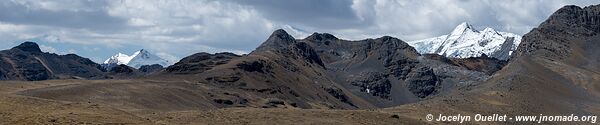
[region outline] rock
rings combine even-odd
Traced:
[[[42,64],[38,63],[30,63],[28,64],[26,63],[16,67],[23,70],[20,71],[22,76],[26,78],[23,79],[30,81],[35,81],[52,79],[53,76],[52,75]]]
[[[364,72],[360,74],[360,75],[350,82],[351,84],[352,85],[360,87],[360,91],[363,92],[367,93],[373,96],[377,96],[381,98],[388,99],[390,96],[391,89],[392,85],[385,75],[381,73],[377,72]]]
[[[432,69],[428,67],[420,67],[418,68],[417,68],[409,74],[406,80],[408,87],[409,91],[413,93],[414,95],[418,97],[423,98],[436,93],[440,87],[440,82],[437,77],[434,73]]]
[[[116,66],[109,70],[110,73],[119,74],[130,74],[135,72],[135,69],[124,64],[122,64],[117,66]]]
[[[213,81],[221,83],[228,83],[235,82],[241,79],[239,76],[218,76],[214,77],[209,77],[204,80],[209,81]]]
[[[389,73],[390,74],[400,79],[406,79],[407,76],[412,70],[416,65],[418,62],[415,60],[403,57],[399,57],[401,58],[387,58],[384,63],[384,65]]]
[[[155,64],[151,65],[144,65],[139,68],[139,71],[146,73],[153,73],[159,71],[163,69],[163,66],[158,64]]]
[[[321,41],[325,41],[338,40],[338,38],[333,35],[326,33],[315,33],[317,32],[314,33],[306,38],[304,39],[308,40],[317,41],[317,42]]]
[[[300,55],[300,56],[304,57],[304,59],[310,63],[315,63],[324,68],[325,66],[321,60],[319,56],[310,45],[309,45],[305,43],[301,42],[302,43],[297,43],[295,48],[298,50],[296,50]]]
[[[28,42],[25,42],[11,49],[17,49],[25,52],[38,53],[42,53],[41,49],[39,48],[38,44],[35,44],[37,43],[26,41]]]
[[[272,105],[285,105],[285,102],[283,100],[276,98],[268,98],[266,103]]]
[[[237,64],[236,66],[241,69],[250,72],[257,72],[264,73],[270,71],[270,67],[265,64],[265,61],[258,60],[260,61],[245,62]]]
[[[270,37],[252,52],[251,53],[259,52],[264,51],[270,51],[277,50],[281,48],[287,48],[287,47],[296,43],[295,39],[284,30],[282,29],[278,29],[271,34]]]
[[[349,99],[344,93],[341,89],[333,86],[329,87],[326,87],[325,89],[329,94],[337,99],[338,99],[342,102],[352,105],[353,105],[349,100]]]
[[[220,104],[229,105],[233,105],[234,104],[233,101],[226,99],[213,99],[213,102]]]

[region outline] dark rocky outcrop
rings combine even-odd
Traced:
[[[145,65],[141,66],[138,70],[147,74],[148,74],[160,71],[165,68],[161,65],[157,64],[152,64],[154,65]]]
[[[137,72],[135,71],[137,70],[124,64],[119,64],[121,65],[118,65],[114,67],[112,67],[109,71],[110,73],[119,74],[129,74]]]
[[[337,99],[338,99],[343,102],[348,103],[352,105],[354,105],[350,103],[352,102],[349,102],[349,97],[348,97],[344,94],[343,90],[337,87],[333,86],[329,87],[326,87],[325,90],[328,93],[332,96],[336,98]]]
[[[314,49],[307,44],[302,42],[301,43],[297,43],[295,49],[298,49],[296,50],[300,55],[300,56],[305,58],[303,59],[309,62],[309,63],[313,63],[318,65],[324,68],[326,68],[325,67],[321,59],[318,54],[314,51]]]
[[[204,80],[212,82],[225,83],[230,83],[235,82],[241,79],[241,77],[239,76],[217,76],[213,77],[209,77]]]
[[[421,68],[417,68],[409,74],[407,79],[408,89],[411,92],[416,96],[420,98],[423,98],[428,96],[434,94],[439,91],[440,87],[440,82],[437,77],[434,73],[432,69],[428,67],[419,67]]]
[[[107,73],[108,74],[107,78],[114,79],[129,79],[137,77],[143,76],[148,73],[139,71],[139,70],[124,64],[120,64],[111,68]]]
[[[384,99],[389,99],[391,93],[391,89],[392,85],[390,81],[387,76],[381,73],[377,72],[364,72],[366,73],[362,73],[356,77],[352,80],[349,82],[353,85],[359,87],[361,92],[365,92],[373,96],[377,96]]]
[[[238,68],[248,72],[258,72],[262,73],[271,72],[271,68],[269,65],[268,66],[264,60],[260,60],[256,61],[248,62],[243,62],[236,65],[237,67]]]

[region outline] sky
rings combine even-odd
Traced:
[[[448,34],[454,27],[463,22],[467,22],[479,29],[490,27],[499,31],[510,32],[523,35],[543,21],[556,10],[565,5],[585,6],[599,4],[597,0],[51,0],[0,0],[0,50],[8,49],[25,41],[37,42],[43,51],[60,54],[74,53],[100,63],[119,52],[131,55],[135,51],[145,49],[173,63],[186,56],[200,52],[231,52],[239,54],[249,53],[262,43],[275,29],[283,29],[296,38],[301,39],[315,32],[328,32],[342,39],[355,40],[380,37],[386,35],[396,37],[406,41],[416,40]]]

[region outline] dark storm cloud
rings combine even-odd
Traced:
[[[127,21],[126,19],[110,16],[104,8],[108,4],[104,1],[77,1],[80,7],[86,7],[84,8],[58,8],[59,6],[56,8],[48,8],[36,7],[33,2],[27,2],[21,1],[22,3],[7,0],[5,1],[0,1],[0,22],[24,25],[34,25],[70,28],[100,30],[115,30],[118,28],[125,28]],[[72,3],[57,3],[65,5],[61,7],[69,7],[68,4],[74,4]]]
[[[283,22],[292,25],[305,25],[313,27],[318,27],[328,29],[338,29],[343,28],[364,26],[372,22],[367,22],[359,19],[359,18],[351,7],[353,0],[230,0],[243,5],[251,6],[262,13],[264,17],[279,22]]]

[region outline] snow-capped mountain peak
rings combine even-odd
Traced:
[[[492,28],[486,28],[481,31],[477,30],[465,21],[457,26],[449,35],[443,35],[438,37],[406,42],[415,48],[418,52],[423,54],[432,53],[454,58],[459,58],[478,57],[484,54],[488,56],[503,60],[507,60],[519,44],[521,40],[521,36],[512,33],[500,32],[497,31]]]
[[[132,57],[125,54],[119,53],[117,54],[113,56],[112,56],[103,63],[106,64],[113,63],[118,64],[126,64],[130,61]]]
[[[147,50],[141,49],[143,50],[138,51],[133,54],[133,58],[131,59],[127,65],[137,68],[139,68],[144,65],[148,65],[157,64],[164,66],[162,67],[168,66],[169,62],[168,61],[146,51]]]
[[[466,32],[478,32],[472,28],[474,27],[466,22],[464,22],[462,23],[457,26],[456,27],[451,33],[450,36],[457,35],[461,35],[465,33]]]
[[[135,52],[130,56],[125,54],[119,53],[111,57],[104,62],[104,64],[107,69],[113,66],[124,64],[135,68],[139,68],[144,65],[148,65],[157,64],[161,65],[164,67],[169,65],[168,61],[157,56],[147,51],[147,50],[142,49],[140,50]]]

